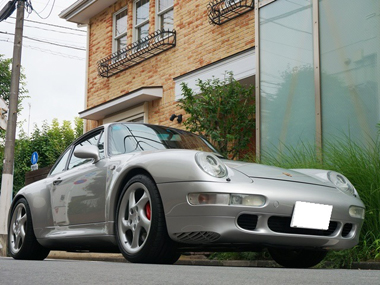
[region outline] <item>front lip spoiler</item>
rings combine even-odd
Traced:
[[[254,179],[272,180],[286,182],[292,183],[296,183],[310,185],[325,187],[329,188],[336,189],[335,187],[324,184],[314,183],[305,182],[301,181],[293,180],[289,180],[277,178],[260,177],[256,176],[248,176],[249,178]]]

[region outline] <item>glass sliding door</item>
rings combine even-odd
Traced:
[[[312,0],[304,0],[300,1],[276,1],[259,9],[260,37],[260,71],[261,145],[261,153],[282,150],[284,145],[295,147],[300,144],[315,144],[316,136],[314,77],[313,62],[313,37],[312,14]]]
[[[377,132],[376,125],[380,120],[379,71],[380,33],[379,19],[380,11],[380,1],[328,0],[320,0],[320,43],[322,111],[322,126],[324,142],[334,139],[343,135],[349,135],[351,139],[357,142],[364,142],[369,138],[375,138]]]

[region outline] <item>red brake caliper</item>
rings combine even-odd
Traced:
[[[148,202],[145,207],[146,216],[148,219],[149,221],[151,218],[151,211],[150,202]]]

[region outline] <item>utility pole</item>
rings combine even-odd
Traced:
[[[0,201],[0,256],[7,256],[7,241],[8,213],[10,208],[12,196],[13,188],[14,158],[15,142],[17,118],[20,74],[22,45],[23,34],[24,14],[25,0],[17,0],[17,11],[13,55],[11,79],[11,84],[9,100],[9,106],[8,117],[4,155],[3,172],[2,177]]]

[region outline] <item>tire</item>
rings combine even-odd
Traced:
[[[313,250],[299,249],[295,250],[291,249],[269,248],[268,250],[273,259],[279,264],[284,267],[291,268],[307,268],[312,267],[316,265],[322,261],[325,257],[328,251],[317,250]]]
[[[33,229],[33,225],[32,220],[30,209],[27,201],[23,198],[19,199],[12,208],[11,217],[8,229],[8,249],[10,256],[15,259],[32,260],[44,260],[49,254],[50,250],[40,245],[36,239]]]
[[[143,263],[172,264],[177,261],[180,255],[176,249],[176,243],[169,238],[167,231],[162,202],[157,188],[154,182],[148,177],[144,175],[135,175],[126,185],[119,199],[117,206],[115,228],[116,237],[119,248],[124,257],[129,261],[135,263]]]

